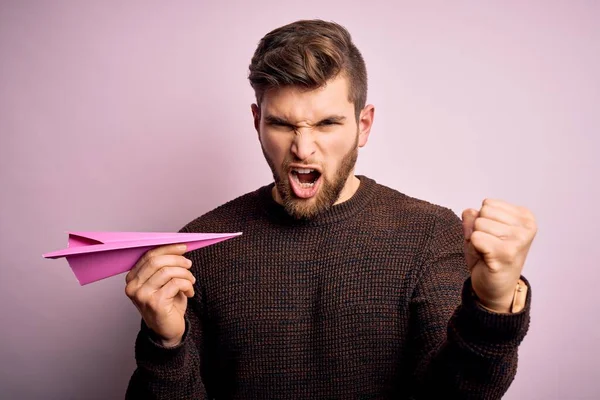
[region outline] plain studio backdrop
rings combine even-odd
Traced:
[[[598,245],[600,82],[600,3],[593,1],[467,1],[463,2],[337,1],[138,1],[1,1],[0,5],[0,397],[6,399],[121,399],[135,366],[133,348],[141,317],[125,295],[123,274],[81,288],[64,260],[44,260],[40,254],[65,247],[67,230],[176,231],[187,222],[226,201],[271,182],[252,123],[250,105],[254,101],[246,70],[259,39],[272,29],[298,19],[317,18],[336,21],[347,27],[365,58],[369,75],[368,102],[376,106],[374,125],[368,145],[361,150],[356,171],[404,193],[452,208],[459,216],[464,208],[479,207],[485,197],[499,198],[531,208],[539,221],[539,232],[524,270],[533,290],[532,326],[520,349],[519,371],[505,399],[600,399],[599,359],[600,335]]]

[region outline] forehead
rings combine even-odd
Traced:
[[[273,115],[285,118],[292,121],[309,120],[317,120],[325,115],[333,114],[346,115],[353,115],[354,105],[349,99],[349,95],[348,80],[342,75],[339,76],[330,80],[322,87],[312,90],[308,90],[295,86],[288,86],[267,91],[264,95],[262,100],[261,107],[264,115]]]

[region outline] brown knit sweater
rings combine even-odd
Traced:
[[[189,302],[184,340],[177,348],[164,349],[143,323],[134,348],[138,367],[130,380],[127,397],[138,399],[474,399],[500,399],[516,374],[518,346],[528,330],[531,289],[523,312],[510,315],[493,314],[478,306],[470,288],[469,276],[463,254],[463,235],[460,219],[448,209],[415,199],[360,176],[361,184],[354,197],[310,221],[294,221],[271,197],[272,184],[234,200],[187,224],[183,232],[244,232],[239,237],[189,253],[194,265],[196,296]]]

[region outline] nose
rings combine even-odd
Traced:
[[[312,131],[310,129],[302,130],[298,129],[295,133],[294,141],[292,143],[291,151],[298,159],[303,161],[307,159],[313,155],[316,151],[316,145]]]

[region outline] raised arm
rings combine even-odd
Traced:
[[[411,343],[416,371],[414,379],[413,395],[415,399],[451,398],[456,399],[500,399],[509,387],[515,376],[517,367],[517,350],[528,329],[531,291],[528,290],[524,308],[519,313],[496,313],[482,307],[472,288],[472,283],[464,252],[465,237],[460,219],[451,210],[443,210],[439,216],[426,250],[423,254],[420,279],[413,295],[411,306]]]

